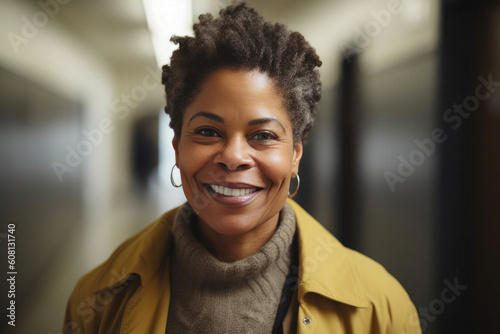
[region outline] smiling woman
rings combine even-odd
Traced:
[[[163,66],[163,81],[167,95],[167,110],[175,135],[172,143],[187,203],[165,214],[146,229],[127,241],[103,264],[82,278],[75,288],[68,304],[65,326],[65,332],[106,333],[357,333],[420,333],[419,319],[413,304],[400,284],[378,264],[358,253],[342,246],[337,240],[290,198],[297,192],[300,182],[290,196],[291,180],[297,178],[305,138],[312,127],[320,95],[320,82],[317,68],[321,63],[315,51],[299,33],[289,31],[284,25],[268,23],[253,9],[243,3],[229,6],[215,20],[209,14],[200,16],[200,23],[194,25],[195,37],[173,37],[179,48],[172,55],[171,65]],[[90,301],[93,311],[83,311]]]
[[[229,262],[245,258],[257,252],[272,236],[278,223],[279,214],[287,197],[291,175],[297,175],[302,151],[302,143],[293,144],[293,127],[279,95],[268,75],[257,71],[246,71],[227,69],[220,69],[207,78],[193,102],[186,109],[181,133],[174,137],[173,144],[176,154],[176,160],[181,172],[183,187],[187,199],[198,216],[198,226],[202,240],[219,259]]]

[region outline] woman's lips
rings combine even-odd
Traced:
[[[218,202],[222,204],[229,205],[245,205],[251,202],[259,193],[262,188],[254,187],[247,185],[241,186],[243,185],[229,184],[226,186],[214,184],[207,184],[206,187],[210,195]]]

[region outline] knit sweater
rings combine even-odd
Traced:
[[[177,215],[172,229],[174,245],[171,266],[171,299],[168,315],[166,333],[271,333],[280,301],[283,288],[291,263],[293,237],[296,229],[295,213],[287,203],[281,211],[277,228],[271,238],[258,253],[244,259],[229,263],[219,261],[198,241],[193,232],[194,220],[196,216],[189,204],[184,204]]]

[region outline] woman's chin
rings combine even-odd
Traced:
[[[209,215],[205,220],[202,216],[202,224],[206,225],[200,228],[200,233],[213,233],[219,236],[229,237],[237,239],[246,236],[252,236],[258,238],[261,232],[267,233],[265,231],[270,230],[274,231],[275,227],[271,226],[275,219],[263,219],[256,217],[246,217],[240,214],[241,215],[230,215],[226,216],[218,215]],[[274,225],[278,224],[276,218],[276,222]]]

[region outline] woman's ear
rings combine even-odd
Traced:
[[[292,166],[292,172],[296,174],[298,174],[299,165],[303,152],[303,146],[302,142],[298,142],[294,147]]]
[[[179,155],[178,148],[178,140],[177,135],[174,135],[172,142],[172,146],[173,146],[175,153],[175,158],[176,164],[178,167],[179,158],[178,160]]]

